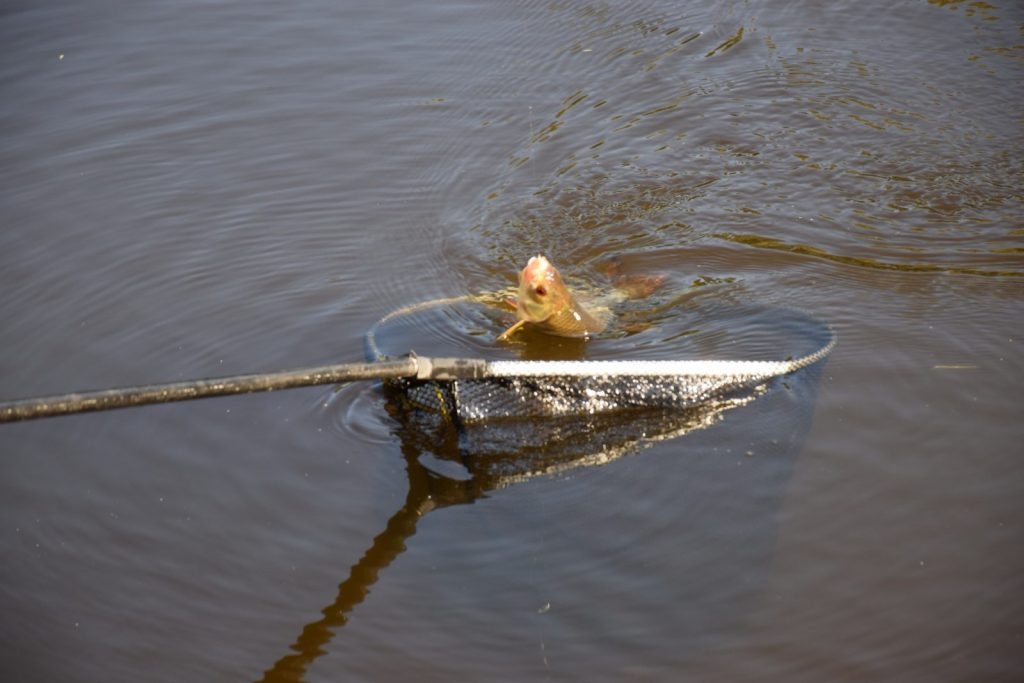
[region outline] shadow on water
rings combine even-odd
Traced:
[[[385,387],[388,411],[395,422],[393,432],[400,442],[409,484],[406,499],[340,585],[333,601],[321,610],[323,617],[306,625],[286,655],[278,660],[261,681],[302,681],[308,668],[324,654],[335,633],[347,623],[354,608],[365,600],[382,573],[406,548],[406,541],[416,533],[419,520],[428,512],[454,505],[469,504],[493,491],[538,477],[561,475],[574,469],[606,464],[661,442],[697,432],[722,421],[728,411],[760,399],[769,414],[760,422],[755,411],[751,429],[770,428],[764,437],[782,457],[767,458],[766,490],[759,491],[756,515],[760,522],[750,525],[747,533],[763,537],[760,543],[743,543],[744,547],[772,545],[774,518],[798,450],[809,430],[822,362],[818,362],[792,376],[775,379],[757,386],[741,388],[681,410],[630,409],[601,414],[543,419],[508,418],[464,425],[409,401],[402,387]],[[779,410],[786,411],[786,419],[778,419]],[[761,554],[756,559],[762,562],[770,555]]]

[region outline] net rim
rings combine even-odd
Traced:
[[[578,377],[582,376],[601,377],[662,377],[695,376],[773,375],[789,372],[792,368],[790,362],[766,361],[693,360],[639,360],[521,361],[488,361],[486,376],[495,377]]]
[[[766,379],[786,375],[813,364],[827,356],[837,344],[837,334],[831,325],[820,323],[829,335],[824,344],[815,351],[800,357],[774,361],[769,360],[673,359],[662,360],[640,359],[586,360],[507,360],[418,358],[420,364],[416,379],[450,380],[459,379],[569,377],[621,378],[632,377],[662,378],[688,376],[693,377],[734,377]],[[366,332],[365,341],[367,355],[376,361],[387,357],[377,345],[376,337],[379,328],[388,321],[429,308],[475,300],[473,296],[459,296],[423,301],[394,310],[383,317]]]

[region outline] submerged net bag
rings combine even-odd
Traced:
[[[394,380],[390,387],[392,393],[402,397],[408,408],[433,412],[457,424],[466,425],[485,421],[591,415],[619,411],[666,408],[684,409],[750,390],[770,379],[786,375],[816,362],[829,353],[835,343],[833,338],[816,352],[800,358],[786,361],[666,361],[652,360],[618,361],[492,361],[482,363],[477,377],[460,379]]]

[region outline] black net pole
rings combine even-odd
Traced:
[[[261,374],[243,375],[66,394],[56,396],[0,402],[0,422],[11,422],[45,417],[196,399],[217,396],[268,391],[298,387],[377,379],[396,379],[417,376],[419,364],[414,356],[403,359],[373,363],[338,364]]]

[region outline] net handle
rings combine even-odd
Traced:
[[[487,361],[470,359],[423,358],[410,353],[408,357],[374,363],[354,363],[336,364],[267,373],[241,375],[71,393],[45,397],[0,402],[0,423],[161,403],[166,403],[228,395],[271,391],[291,388],[366,380],[420,379],[444,380],[479,377],[486,373]]]

